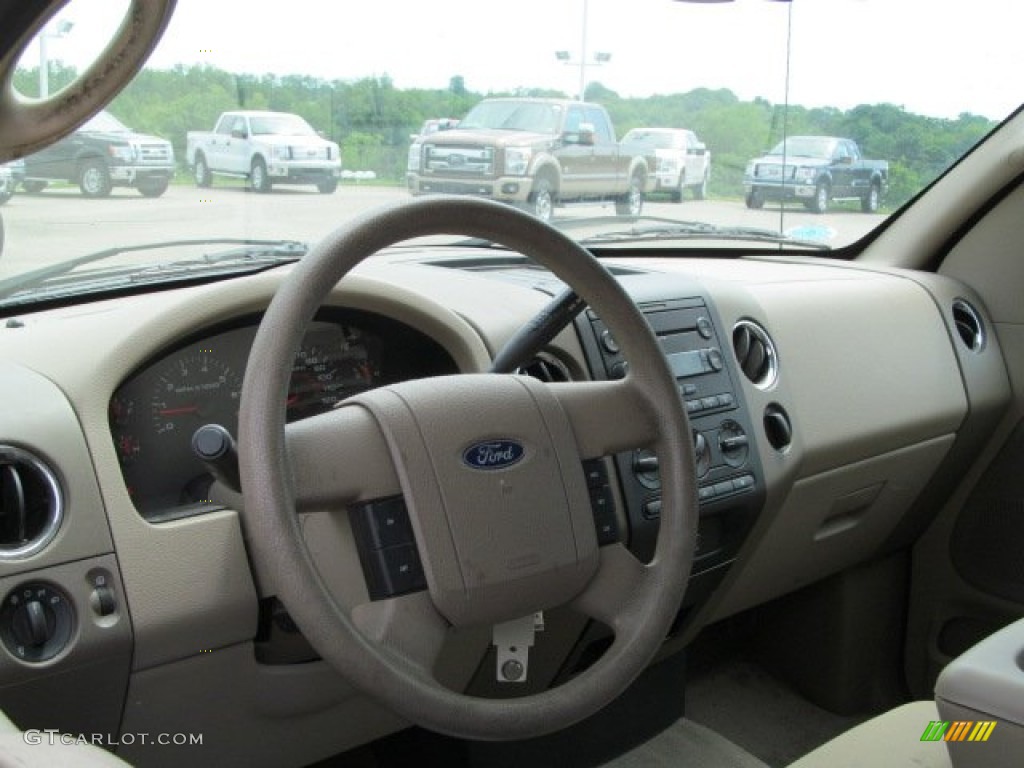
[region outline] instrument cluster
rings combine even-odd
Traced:
[[[207,424],[220,424],[236,437],[242,385],[247,360],[258,326],[258,318],[215,331],[183,344],[143,366],[117,389],[109,404],[109,425],[126,487],[140,514],[155,522],[204,512],[216,506],[209,492],[214,479],[193,452],[190,439],[198,428]],[[381,385],[407,379],[458,372],[448,352],[420,332],[389,319],[365,313],[337,312],[319,316],[308,328],[292,366],[291,381],[284,406],[288,423],[323,413],[350,396]]]

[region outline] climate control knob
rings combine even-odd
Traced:
[[[741,426],[733,420],[726,420],[720,427],[718,438],[718,445],[724,461],[730,466],[737,468],[743,466],[747,461],[749,453],[749,438]]]

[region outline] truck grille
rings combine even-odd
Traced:
[[[494,166],[495,150],[491,147],[474,147],[440,146],[427,144],[424,149],[424,168],[429,173],[441,173],[448,175],[487,177],[495,175]]]
[[[330,153],[328,147],[318,147],[290,146],[291,159],[300,161],[307,160],[323,160],[330,159]]]
[[[755,169],[755,177],[760,179],[775,180],[782,179],[784,174],[782,165],[773,163],[758,164]],[[795,165],[787,164],[785,167],[785,178],[792,179],[796,169]]]
[[[147,144],[140,144],[138,147],[139,159],[142,164],[156,164],[165,165],[171,163],[173,159],[171,145],[163,143],[151,143]]]

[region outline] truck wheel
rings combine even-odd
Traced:
[[[549,222],[553,219],[554,201],[554,196],[551,183],[547,178],[542,178],[537,181],[531,197],[529,211],[539,219],[545,222]]]
[[[706,171],[701,183],[695,186],[693,191],[695,200],[702,200],[706,199],[709,179],[709,175]]]
[[[257,157],[252,163],[250,175],[250,186],[252,190],[261,193],[266,193],[270,191],[272,187],[272,183],[267,173],[266,164],[262,158]]]
[[[880,190],[878,184],[872,183],[868,192],[861,200],[861,208],[863,212],[870,213],[874,213],[878,210],[880,202]]]
[[[196,154],[194,169],[194,180],[197,186],[201,188],[210,187],[212,182],[212,176],[204,154],[200,152]]]
[[[686,187],[686,183],[685,174],[681,173],[677,187],[672,193],[671,198],[673,202],[681,203],[684,199],[684,195]]]
[[[751,209],[762,209],[764,204],[764,199],[761,193],[753,189],[746,195],[745,202],[746,206]]]
[[[105,163],[101,159],[94,158],[83,161],[79,171],[79,186],[84,196],[92,198],[99,198],[106,197],[110,194],[112,187],[109,171]]]
[[[41,193],[47,187],[47,182],[36,180],[27,180],[22,182],[22,185],[26,193],[33,194]]]
[[[630,216],[639,216],[642,210],[644,201],[643,182],[642,177],[638,175],[633,175],[630,180],[627,193],[620,198],[616,200],[615,207],[617,215]]]
[[[157,179],[153,180],[140,181],[137,186],[138,191],[145,197],[154,198],[158,197],[164,194],[168,188],[169,184],[169,179]]]
[[[317,183],[317,189],[322,194],[331,194],[336,191],[338,184],[337,179],[332,178]]]
[[[811,211],[820,214],[827,212],[830,198],[830,190],[828,184],[824,182],[819,182],[815,189],[815,194],[812,200],[808,201],[807,206]]]

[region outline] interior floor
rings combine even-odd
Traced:
[[[560,768],[658,768],[683,764],[698,768],[781,768],[845,731],[875,715],[875,711],[851,715],[835,714],[813,703],[761,663],[747,620],[709,628],[687,651],[654,665],[629,691],[596,716],[566,732],[524,742],[504,743],[467,742],[413,728],[369,746],[316,764],[310,768],[384,768],[415,763],[470,768],[511,768],[515,766],[556,766]],[[631,749],[618,755],[624,744]]]

